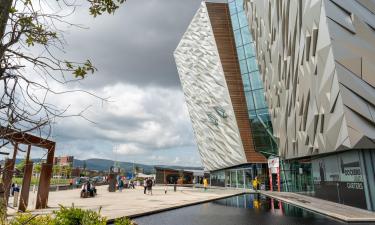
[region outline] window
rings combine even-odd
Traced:
[[[248,44],[247,43],[244,47],[245,55],[246,58],[254,57],[255,56],[254,47],[252,43]]]
[[[242,77],[243,84],[245,92],[246,91],[251,91],[251,87],[249,77],[250,76],[246,73],[247,74],[243,74]]]
[[[241,75],[242,74],[244,74],[248,72],[247,67],[246,60],[242,60],[242,62],[241,60],[239,64],[240,64]]]
[[[240,26],[238,20],[237,14],[233,14],[231,17],[232,25],[233,30],[236,30],[240,28]]]
[[[237,31],[234,31],[235,40],[236,44],[237,47],[241,45],[242,45],[242,40],[240,30],[235,30]]]
[[[250,92],[245,92],[247,105],[248,109],[253,110],[255,109],[254,102],[251,90]]]
[[[242,12],[238,14],[239,24],[239,25],[241,28],[249,25],[248,24],[247,18],[245,14],[245,12]]]
[[[243,47],[238,47],[237,50],[238,60],[242,60],[245,59],[245,52]]]
[[[264,91],[263,89],[259,89],[254,91],[253,90],[254,100],[254,101],[256,108],[266,108],[267,106],[265,102],[264,95]]]
[[[250,74],[250,79],[252,90],[254,90],[258,89],[263,88],[262,81],[260,77],[259,71],[255,71],[251,73]]]
[[[251,72],[258,70],[258,67],[257,62],[255,57],[251,58],[248,58],[247,61],[248,71]]]
[[[249,32],[249,27],[247,26],[242,28],[241,29],[242,36],[243,42],[243,44],[247,44],[251,42],[252,41],[251,39],[250,30]]]

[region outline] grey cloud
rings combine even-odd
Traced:
[[[83,21],[90,29],[86,30],[74,31],[66,35],[67,41],[69,44],[67,50],[72,57],[78,60],[90,57],[99,70],[96,74],[88,78],[81,84],[88,87],[97,87],[118,82],[130,83],[142,86],[152,85],[169,87],[174,86],[179,86],[179,81],[175,65],[172,54],[179,41],[201,1],[197,0],[131,0],[126,2],[120,10],[113,16],[107,16],[99,17],[94,19],[87,15],[86,9],[81,8],[79,12],[73,21]]]

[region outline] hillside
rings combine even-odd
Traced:
[[[84,161],[86,162],[86,168],[90,170],[107,171],[108,171],[110,167],[114,165],[115,162],[112,160],[102,159],[92,158],[94,159],[90,159],[84,160],[74,159],[73,166],[74,167],[83,167]],[[186,169],[197,170],[201,170],[204,168],[198,167],[191,167],[177,166],[155,165],[150,165],[135,163],[134,164],[130,162],[118,162],[121,168],[125,169],[125,171],[129,172],[133,170],[133,166],[135,167],[137,166],[141,168],[143,168],[143,172],[147,174],[154,173],[154,168],[155,166],[160,167],[165,167],[175,169]],[[31,159],[36,163],[40,162],[40,159]],[[17,158],[16,160],[16,164],[18,164],[22,159]],[[0,161],[1,164],[3,162],[1,161]]]

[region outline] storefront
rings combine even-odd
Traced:
[[[225,169],[211,172],[210,176],[211,184],[212,186],[216,186],[236,188],[241,188],[252,189],[252,181],[256,176],[260,182],[260,187],[264,189],[268,188],[268,177],[267,164],[259,164],[247,164],[232,168]]]

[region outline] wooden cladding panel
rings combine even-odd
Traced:
[[[230,14],[228,6],[226,3],[212,3],[206,2],[206,4],[209,16],[220,58],[229,92],[233,107],[236,119],[243,145],[247,161],[247,162],[252,163],[258,162],[265,163],[267,158],[255,151],[255,147],[253,141],[248,113],[242,80],[236,50],[234,37],[230,18]]]

